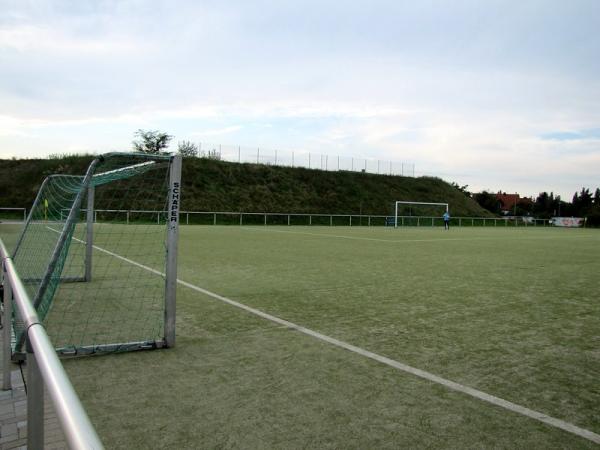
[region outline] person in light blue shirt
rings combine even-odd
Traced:
[[[443,215],[444,224],[444,228],[445,230],[449,230],[449,228],[450,216],[448,211],[446,211]]]

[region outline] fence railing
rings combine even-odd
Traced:
[[[305,213],[234,212],[220,211],[215,212],[193,211],[180,211],[180,223],[187,225],[261,225],[344,226],[395,226],[394,215],[337,214]],[[476,217],[453,217],[450,221],[450,226],[469,227],[512,227],[517,226],[530,227],[550,226],[549,220],[517,216],[509,216],[498,218]],[[163,224],[166,219],[166,211],[98,209],[94,211],[94,222],[147,223]],[[398,216],[397,221],[398,226],[409,226],[424,227],[443,226],[443,218],[438,216]],[[81,209],[82,218],[87,210]]]
[[[414,163],[334,155],[298,150],[290,150],[272,149],[260,147],[247,147],[235,145],[228,145],[200,142],[198,146],[198,156],[232,162],[261,164],[292,167],[302,167],[330,171],[354,171],[388,175],[415,176],[415,167]]]
[[[0,220],[13,220],[26,221],[27,216],[27,212],[26,208],[1,207],[0,208]]]
[[[8,253],[0,238],[0,254],[2,262],[2,269],[4,292],[3,333],[4,346],[3,371],[3,389],[10,389],[10,369],[13,305],[14,299],[15,313],[25,326],[27,338],[27,449],[44,449],[44,388],[47,388],[69,447],[73,449],[103,449],[102,444],[81,403],[70,381],[42,324]]]

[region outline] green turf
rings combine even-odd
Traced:
[[[271,314],[388,357],[600,433],[600,351],[600,304],[596,287],[600,265],[600,234],[597,230],[452,228],[448,233],[438,229],[408,229],[313,227],[189,227],[181,227],[179,278]],[[176,349],[70,360],[65,365],[107,448],[393,448],[404,447],[501,448],[595,448],[591,442],[404,373],[269,322],[181,286],[178,290],[178,341]],[[13,228],[2,226],[0,236],[14,242]]]

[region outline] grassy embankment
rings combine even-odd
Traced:
[[[491,217],[490,213],[448,183],[438,178],[426,177],[413,178],[343,171],[331,172],[312,169],[234,163],[205,159],[192,158],[184,160],[183,171],[182,210],[191,211],[226,211],[343,214],[360,214],[385,215],[392,214],[395,200],[404,200],[449,203],[453,216]],[[67,156],[50,159],[0,160],[0,207],[30,207],[44,178],[52,173],[83,174],[93,156]],[[441,213],[437,211],[429,214]]]

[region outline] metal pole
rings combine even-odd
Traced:
[[[216,211],[214,214],[213,221],[213,225],[216,225],[217,217]]]
[[[266,227],[267,223],[267,215],[265,212],[264,217],[264,224]]]
[[[92,268],[93,246],[93,227],[94,207],[95,187],[90,184],[87,191],[88,195],[87,202],[87,210],[86,215],[87,219],[86,230],[86,243],[85,266],[85,274],[84,278],[86,282],[90,282],[92,278]]]
[[[290,216],[288,213],[288,227],[290,224]]]
[[[3,390],[12,390],[11,373],[11,362],[12,350],[11,346],[12,330],[12,313],[13,305],[11,284],[8,279],[4,262],[2,261],[3,280],[4,290],[4,307],[2,319],[3,329]]]
[[[165,322],[164,327],[165,341],[166,347],[171,347],[175,346],[176,306],[177,268],[178,236],[179,232],[179,213],[181,197],[181,172],[182,160],[181,155],[172,156],[170,168],[170,186],[168,206],[167,235],[167,256],[166,269],[165,292]]]
[[[395,212],[394,223],[394,227],[397,228],[398,224],[397,217],[398,219],[398,202],[396,202],[395,205]]]
[[[27,363],[27,425],[28,429],[27,436],[27,448],[35,450],[44,448],[44,382],[35,356],[32,351],[28,342]]]

